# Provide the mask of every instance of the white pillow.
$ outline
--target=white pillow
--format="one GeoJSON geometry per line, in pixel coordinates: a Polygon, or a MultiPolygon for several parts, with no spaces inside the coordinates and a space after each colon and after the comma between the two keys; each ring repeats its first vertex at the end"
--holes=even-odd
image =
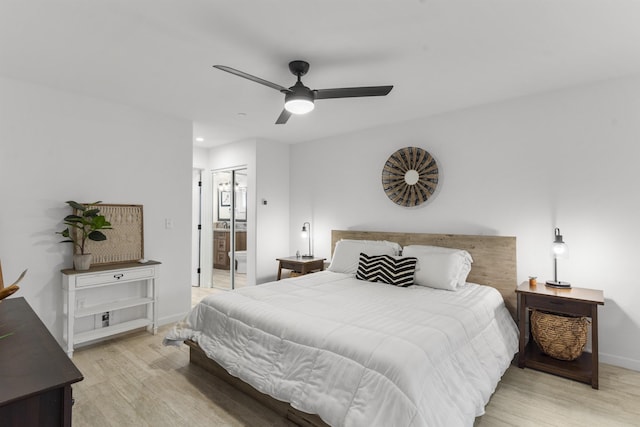
{"type": "Polygon", "coordinates": [[[394,242],[384,241],[356,240],[350,240],[342,239],[336,243],[336,246],[334,251],[332,260],[328,269],[330,271],[355,275],[358,267],[360,253],[364,253],[371,256],[376,255],[398,255],[401,249],[400,245],[394,242]]]}
{"type": "Polygon", "coordinates": [[[418,258],[414,282],[415,284],[425,286],[442,289],[453,290],[465,284],[468,275],[471,269],[472,257],[467,251],[463,250],[433,246],[419,245],[408,245],[403,250],[403,256],[409,256],[418,258]]]}

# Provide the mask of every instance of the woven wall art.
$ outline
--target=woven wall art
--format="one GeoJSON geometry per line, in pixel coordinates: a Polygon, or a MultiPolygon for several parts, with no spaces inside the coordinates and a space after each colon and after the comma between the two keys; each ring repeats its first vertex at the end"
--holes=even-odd
{"type": "MultiPolygon", "coordinates": [[[[88,240],[86,246],[85,251],[92,254],[93,258],[92,265],[101,264],[108,264],[124,262],[137,261],[144,258],[143,229],[143,205],[102,204],[91,205],[100,209],[100,214],[105,216],[107,221],[111,223],[113,229],[107,230],[100,230],[107,236],[107,240],[98,242],[88,240]]],[[[77,249],[75,253],[79,253],[77,249]]]]}
{"type": "Polygon", "coordinates": [[[434,193],[437,187],[439,171],[436,161],[429,152],[417,147],[405,147],[394,152],[387,160],[382,171],[382,186],[389,199],[400,206],[411,207],[417,206],[427,201],[434,193]]]}

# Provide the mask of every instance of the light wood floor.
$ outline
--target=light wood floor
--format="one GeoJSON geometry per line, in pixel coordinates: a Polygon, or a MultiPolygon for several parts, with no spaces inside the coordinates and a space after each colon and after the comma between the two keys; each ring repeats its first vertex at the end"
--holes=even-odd
{"type": "MultiPolygon", "coordinates": [[[[73,426],[172,426],[293,426],[289,422],[282,420],[272,411],[247,397],[205,371],[188,363],[188,347],[164,347],[161,340],[171,326],[166,325],[154,336],[143,330],[75,351],[73,360],[86,379],[74,385],[73,426]]],[[[593,390],[590,386],[529,369],[509,367],[487,407],[485,415],[476,419],[475,426],[640,426],[640,373],[608,365],[600,364],[600,390],[593,390]]],[[[215,289],[193,288],[194,302],[211,292],[224,292],[215,289]]]]}
{"type": "Polygon", "coordinates": [[[485,415],[476,419],[475,426],[563,426],[640,426],[640,372],[633,371],[605,364],[600,364],[599,390],[594,390],[588,385],[529,369],[521,369],[513,365],[507,370],[485,410],[485,415]]]}
{"type": "Polygon", "coordinates": [[[74,385],[73,425],[94,427],[109,426],[151,426],[155,427],[170,426],[292,426],[277,415],[201,369],[188,364],[188,347],[164,347],[161,340],[170,327],[164,325],[155,337],[144,330],[88,347],[77,349],[72,359],[84,376],[84,380],[74,385]]]}
{"type": "MultiPolygon", "coordinates": [[[[212,281],[214,287],[220,289],[227,290],[231,289],[231,285],[230,270],[214,269],[212,271],[212,281]]],[[[240,288],[246,286],[246,274],[238,273],[236,271],[235,278],[235,288],[240,288]]]]}
{"type": "MultiPolygon", "coordinates": [[[[191,299],[191,305],[193,306],[203,298],[208,295],[220,292],[224,292],[231,289],[230,282],[229,272],[224,270],[214,269],[212,278],[215,285],[213,288],[202,287],[196,286],[192,286],[191,299]]],[[[236,274],[235,283],[235,288],[241,288],[247,286],[246,281],[246,274],[236,274]]]]}

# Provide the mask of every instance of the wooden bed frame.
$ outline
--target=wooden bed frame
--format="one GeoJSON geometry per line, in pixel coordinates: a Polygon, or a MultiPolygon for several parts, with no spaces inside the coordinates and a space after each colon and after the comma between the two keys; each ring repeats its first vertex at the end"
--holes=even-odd
{"type": "MultiPolygon", "coordinates": [[[[515,290],[517,285],[516,264],[516,237],[468,235],[412,233],[381,232],[346,230],[333,230],[331,243],[332,255],[336,242],[342,239],[373,240],[386,240],[395,242],[403,246],[414,244],[438,246],[467,250],[472,256],[474,261],[467,281],[494,287],[502,294],[506,306],[514,318],[516,318],[516,297],[515,290]]],[[[207,356],[197,343],[189,340],[184,342],[190,347],[190,362],[208,371],[276,412],[295,424],[308,427],[329,427],[319,416],[302,412],[292,407],[286,402],[280,401],[260,392],[241,380],[231,375],[223,368],[207,356]]]]}

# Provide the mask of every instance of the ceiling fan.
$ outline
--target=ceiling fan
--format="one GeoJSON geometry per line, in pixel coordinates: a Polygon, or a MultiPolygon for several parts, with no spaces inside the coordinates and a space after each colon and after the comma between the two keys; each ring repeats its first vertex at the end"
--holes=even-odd
{"type": "Polygon", "coordinates": [[[296,60],[289,63],[289,69],[291,73],[297,76],[297,81],[292,87],[288,88],[282,86],[224,65],[214,65],[215,68],[219,69],[275,89],[284,94],[285,94],[285,102],[283,111],[275,122],[277,124],[285,124],[288,120],[291,114],[305,114],[313,110],[315,100],[322,99],[376,96],[386,96],[392,89],[393,85],[383,86],[355,87],[345,88],[319,89],[311,90],[301,82],[301,77],[305,75],[309,69],[309,63],[301,60],[296,60]]]}

